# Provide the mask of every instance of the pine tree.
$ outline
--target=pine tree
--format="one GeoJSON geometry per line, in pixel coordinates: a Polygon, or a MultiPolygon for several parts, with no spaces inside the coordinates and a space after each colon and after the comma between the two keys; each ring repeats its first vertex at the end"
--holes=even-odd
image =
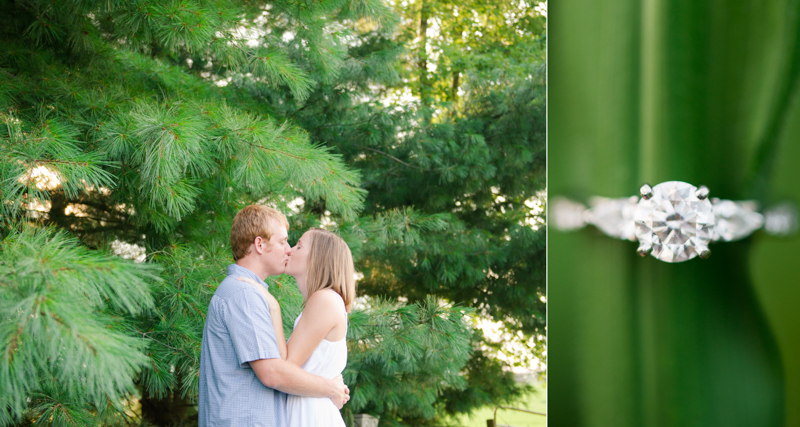
{"type": "Polygon", "coordinates": [[[2,325],[3,360],[0,364],[0,409],[0,424],[7,425],[27,410],[34,417],[48,419],[55,425],[87,424],[94,418],[90,407],[99,412],[109,401],[119,408],[122,400],[133,391],[132,376],[148,362],[143,352],[143,342],[130,335],[131,319],[154,306],[148,285],[159,280],[151,265],[137,265],[99,251],[90,251],[65,233],[49,229],[26,228],[8,235],[2,243],[0,310],[2,325]]]}

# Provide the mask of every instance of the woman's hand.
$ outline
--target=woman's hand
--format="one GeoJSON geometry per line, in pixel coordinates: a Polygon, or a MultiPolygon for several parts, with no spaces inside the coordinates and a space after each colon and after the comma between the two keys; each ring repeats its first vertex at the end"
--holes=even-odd
{"type": "Polygon", "coordinates": [[[342,375],[338,375],[338,376],[328,381],[332,381],[334,385],[332,387],[334,391],[329,397],[334,404],[340,410],[350,399],[349,392],[350,394],[349,388],[344,384],[342,375]]]}
{"type": "Polygon", "coordinates": [[[274,310],[280,310],[280,306],[278,302],[275,297],[270,294],[267,289],[262,286],[252,279],[245,277],[237,277],[237,280],[248,283],[254,286],[261,292],[265,299],[271,311],[274,310]]]}
{"type": "Polygon", "coordinates": [[[237,280],[250,284],[258,289],[266,301],[270,312],[271,320],[272,321],[279,352],[282,360],[287,360],[288,350],[283,329],[280,306],[277,300],[268,292],[266,288],[250,278],[244,277],[237,277],[237,280]]]}

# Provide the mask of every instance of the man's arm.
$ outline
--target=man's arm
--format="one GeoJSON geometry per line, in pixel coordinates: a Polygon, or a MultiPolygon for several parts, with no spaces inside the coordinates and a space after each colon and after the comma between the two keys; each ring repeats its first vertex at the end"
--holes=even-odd
{"type": "Polygon", "coordinates": [[[349,399],[349,389],[344,385],[341,375],[331,380],[308,373],[298,366],[284,360],[277,358],[273,359],[262,359],[248,362],[263,385],[290,394],[311,397],[326,397],[331,399],[337,408],[341,408],[349,399]]]}
{"type": "Polygon", "coordinates": [[[329,397],[339,409],[349,398],[349,393],[341,378],[327,379],[307,373],[300,367],[282,359],[276,338],[268,305],[259,297],[257,291],[248,285],[235,295],[231,300],[226,323],[238,361],[243,368],[248,363],[263,385],[291,394],[315,397],[329,397]]]}

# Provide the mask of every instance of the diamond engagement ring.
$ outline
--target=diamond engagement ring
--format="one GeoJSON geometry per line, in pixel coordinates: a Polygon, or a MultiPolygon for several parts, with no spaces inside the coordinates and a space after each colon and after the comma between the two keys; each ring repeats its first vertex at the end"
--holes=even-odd
{"type": "Polygon", "coordinates": [[[797,210],[787,205],[781,205],[762,214],[758,212],[758,203],[754,201],[730,201],[709,197],[709,189],[704,186],[697,187],[681,181],[662,182],[654,187],[644,184],[640,189],[640,195],[627,198],[612,198],[594,197],[589,200],[589,209],[578,203],[560,197],[552,202],[553,226],[563,230],[574,230],[590,223],[611,237],[639,242],[638,253],[642,256],[649,254],[660,260],[671,263],[682,262],[696,257],[707,258],[711,253],[708,247],[709,243],[720,241],[735,241],[746,237],[762,227],[770,234],[787,235],[797,230],[797,210]]]}

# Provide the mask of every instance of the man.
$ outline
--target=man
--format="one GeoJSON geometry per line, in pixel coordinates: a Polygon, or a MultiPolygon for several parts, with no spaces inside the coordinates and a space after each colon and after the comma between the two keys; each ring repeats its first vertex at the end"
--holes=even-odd
{"type": "Polygon", "coordinates": [[[243,208],[234,218],[231,234],[231,243],[235,264],[228,265],[228,275],[220,284],[210,302],[203,334],[201,352],[199,402],[199,427],[240,426],[244,427],[259,426],[280,427],[286,424],[286,393],[304,396],[328,397],[340,408],[349,398],[349,391],[340,377],[328,379],[308,374],[299,367],[281,359],[267,303],[256,287],[236,278],[249,278],[266,287],[263,279],[270,275],[282,274],[291,251],[288,241],[288,221],[279,211],[265,206],[253,205],[243,208]]]}

